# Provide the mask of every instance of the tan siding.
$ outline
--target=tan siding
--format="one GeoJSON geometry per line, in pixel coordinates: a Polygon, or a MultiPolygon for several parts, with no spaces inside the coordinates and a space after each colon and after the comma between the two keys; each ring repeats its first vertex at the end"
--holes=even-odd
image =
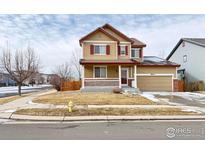
{"type": "Polygon", "coordinates": [[[125,43],[120,43],[120,45],[124,45],[128,46],[128,55],[123,56],[125,55],[122,56],[120,55],[117,57],[120,59],[130,59],[130,50],[131,44],[125,43]]]}
{"type": "Polygon", "coordinates": [[[137,73],[140,74],[150,74],[148,73],[155,74],[174,74],[174,77],[176,77],[176,67],[137,67],[137,73]]]}
{"type": "Polygon", "coordinates": [[[102,41],[112,41],[114,40],[103,33],[102,32],[98,32],[92,35],[88,38],[85,40],[89,40],[102,41]]]}
{"type": "Polygon", "coordinates": [[[118,70],[118,66],[107,66],[107,77],[110,78],[118,78],[119,75],[118,70]]]}
{"type": "Polygon", "coordinates": [[[134,78],[134,66],[130,66],[129,69],[129,78],[134,78]]]}
{"type": "Polygon", "coordinates": [[[123,42],[127,42],[127,40],[126,40],[111,30],[107,28],[105,28],[105,30],[114,36],[114,37],[123,42]]]}
{"type": "Polygon", "coordinates": [[[138,76],[137,79],[137,85],[140,90],[145,91],[172,91],[172,77],[170,76],[171,77],[166,76],[162,77],[163,76],[138,76]]]}
{"type": "Polygon", "coordinates": [[[87,78],[93,78],[93,66],[91,65],[85,65],[84,68],[84,77],[87,78]]]}
{"type": "Polygon", "coordinates": [[[84,59],[89,60],[115,60],[117,59],[117,55],[116,48],[117,43],[83,43],[83,55],[84,59]],[[92,45],[93,44],[103,44],[110,45],[110,55],[91,55],[90,52],[90,45],[92,45]]]}

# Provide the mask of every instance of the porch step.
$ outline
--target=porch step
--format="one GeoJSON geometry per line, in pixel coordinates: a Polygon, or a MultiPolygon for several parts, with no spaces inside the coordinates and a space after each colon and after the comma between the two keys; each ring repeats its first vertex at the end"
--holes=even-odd
{"type": "Polygon", "coordinates": [[[82,89],[81,88],[81,92],[112,92],[113,88],[114,88],[116,87],[108,86],[104,87],[100,86],[90,87],[92,86],[88,87],[89,86],[85,87],[82,89]]]}
{"type": "Polygon", "coordinates": [[[137,88],[125,87],[123,87],[122,90],[124,93],[130,93],[135,94],[136,93],[137,94],[142,92],[137,88]]]}

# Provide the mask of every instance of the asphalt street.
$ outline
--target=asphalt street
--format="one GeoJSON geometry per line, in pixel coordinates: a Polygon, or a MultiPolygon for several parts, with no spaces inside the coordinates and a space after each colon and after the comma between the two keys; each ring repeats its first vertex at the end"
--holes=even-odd
{"type": "Polygon", "coordinates": [[[126,140],[151,139],[149,140],[156,139],[174,140],[177,139],[205,139],[205,121],[132,121],[100,122],[62,122],[64,123],[56,122],[46,122],[42,123],[36,122],[18,122],[5,120],[1,119],[0,122],[0,139],[9,140],[9,139],[16,140],[16,139],[21,140],[27,139],[32,140],[68,140],[105,140],[103,139],[112,140],[126,140]]]}

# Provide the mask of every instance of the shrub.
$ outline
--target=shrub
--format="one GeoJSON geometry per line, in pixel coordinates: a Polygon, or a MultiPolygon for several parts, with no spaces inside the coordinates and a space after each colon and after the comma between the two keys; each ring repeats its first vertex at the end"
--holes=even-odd
{"type": "Polygon", "coordinates": [[[111,91],[114,91],[112,92],[118,94],[122,93],[122,89],[120,88],[115,88],[111,91]]]}
{"type": "Polygon", "coordinates": [[[188,84],[188,91],[203,91],[204,89],[204,85],[203,81],[194,81],[196,82],[192,82],[188,84]]]}

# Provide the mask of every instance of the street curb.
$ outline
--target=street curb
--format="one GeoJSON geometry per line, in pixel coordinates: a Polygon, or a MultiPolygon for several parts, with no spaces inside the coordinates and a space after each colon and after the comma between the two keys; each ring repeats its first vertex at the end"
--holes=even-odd
{"type": "Polygon", "coordinates": [[[16,120],[33,121],[62,121],[60,122],[67,121],[104,121],[140,121],[157,120],[205,120],[205,116],[77,116],[71,117],[55,116],[49,117],[51,116],[29,116],[14,114],[9,118],[12,120],[16,120]]]}

